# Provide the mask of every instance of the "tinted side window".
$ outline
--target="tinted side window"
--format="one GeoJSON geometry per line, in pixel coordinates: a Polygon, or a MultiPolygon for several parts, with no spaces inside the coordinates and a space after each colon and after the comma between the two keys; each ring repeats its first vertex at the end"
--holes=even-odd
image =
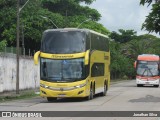
{"type": "Polygon", "coordinates": [[[94,34],[91,33],[91,49],[94,50],[107,51],[109,51],[109,42],[108,38],[106,38],[102,36],[94,34]]]}
{"type": "Polygon", "coordinates": [[[95,63],[92,65],[91,72],[91,77],[104,76],[104,63],[95,63]]]}

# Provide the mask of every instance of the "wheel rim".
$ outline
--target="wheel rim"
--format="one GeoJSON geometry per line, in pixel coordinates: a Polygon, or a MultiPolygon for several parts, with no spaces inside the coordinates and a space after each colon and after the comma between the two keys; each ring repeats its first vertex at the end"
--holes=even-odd
{"type": "Polygon", "coordinates": [[[93,90],[94,89],[90,88],[90,99],[93,99],[93,90]]]}

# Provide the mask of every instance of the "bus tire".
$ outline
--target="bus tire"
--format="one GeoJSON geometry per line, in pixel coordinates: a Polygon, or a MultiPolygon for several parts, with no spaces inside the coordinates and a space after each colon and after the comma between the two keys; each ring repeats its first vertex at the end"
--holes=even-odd
{"type": "Polygon", "coordinates": [[[47,97],[48,102],[51,102],[57,100],[57,98],[55,97],[47,97]]]}
{"type": "Polygon", "coordinates": [[[93,88],[91,83],[90,89],[90,93],[88,97],[87,95],[87,100],[89,100],[93,99],[94,94],[93,93],[93,88]]]}
{"type": "Polygon", "coordinates": [[[104,86],[104,91],[101,93],[99,94],[102,96],[106,96],[107,92],[107,85],[105,81],[104,86]]]}
{"type": "Polygon", "coordinates": [[[142,87],[144,85],[138,84],[137,83],[137,87],[142,87]]]}
{"type": "Polygon", "coordinates": [[[159,86],[160,85],[155,85],[153,86],[158,88],[159,86]]]}
{"type": "Polygon", "coordinates": [[[106,82],[104,85],[104,89],[103,96],[106,96],[107,92],[107,87],[108,89],[106,82]]]}

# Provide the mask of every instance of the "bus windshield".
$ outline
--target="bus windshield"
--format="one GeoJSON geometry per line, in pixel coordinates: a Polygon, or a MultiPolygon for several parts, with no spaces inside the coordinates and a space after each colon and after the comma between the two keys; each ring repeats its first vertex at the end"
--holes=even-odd
{"type": "Polygon", "coordinates": [[[137,74],[143,76],[158,76],[159,75],[158,66],[158,62],[154,61],[139,61],[137,67],[137,74]]]}
{"type": "Polygon", "coordinates": [[[49,32],[44,32],[42,39],[41,51],[46,53],[61,54],[75,53],[84,52],[85,50],[85,32],[77,31],[47,31],[49,32]]]}
{"type": "Polygon", "coordinates": [[[61,60],[58,59],[58,60],[49,59],[41,58],[41,79],[46,80],[44,81],[57,82],[71,82],[81,80],[85,78],[85,72],[84,67],[85,69],[84,62],[84,58],[73,59],[61,60]]]}

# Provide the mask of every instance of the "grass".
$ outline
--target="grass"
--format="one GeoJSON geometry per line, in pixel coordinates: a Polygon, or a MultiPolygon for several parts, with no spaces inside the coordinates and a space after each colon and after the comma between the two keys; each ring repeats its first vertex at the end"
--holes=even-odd
{"type": "Polygon", "coordinates": [[[30,92],[25,92],[18,94],[12,93],[14,94],[7,95],[3,95],[1,96],[0,94],[0,102],[11,101],[11,100],[24,99],[35,97],[40,95],[34,93],[36,92],[33,91],[28,91],[30,92]]]}

